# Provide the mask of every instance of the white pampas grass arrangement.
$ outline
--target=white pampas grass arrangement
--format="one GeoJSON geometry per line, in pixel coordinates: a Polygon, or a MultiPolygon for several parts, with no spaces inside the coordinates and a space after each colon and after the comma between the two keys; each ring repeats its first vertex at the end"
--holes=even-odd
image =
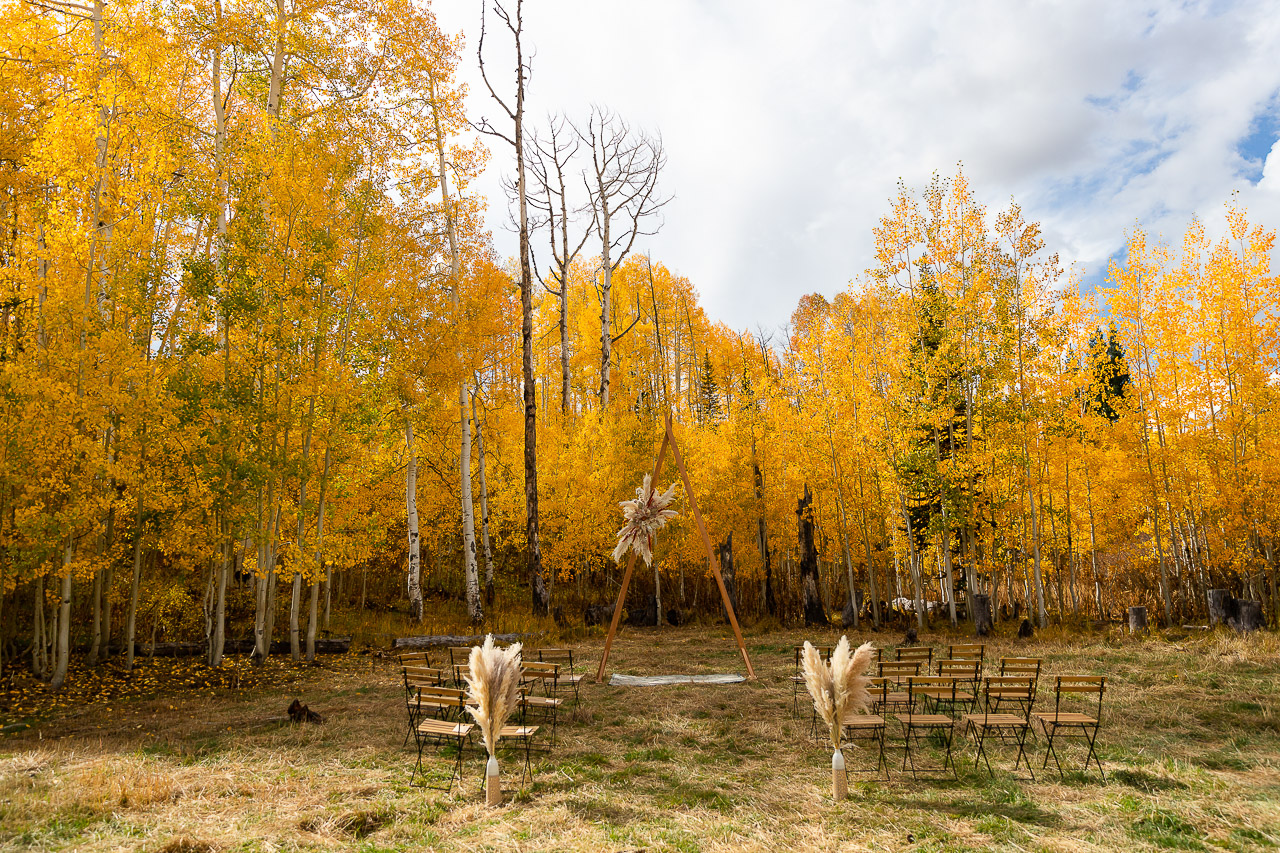
{"type": "Polygon", "coordinates": [[[847,637],[843,635],[828,661],[824,661],[816,648],[806,640],[803,651],[804,680],[819,715],[828,727],[833,748],[833,790],[837,799],[843,799],[845,788],[843,756],[840,751],[841,743],[842,721],[846,713],[867,710],[871,704],[868,670],[875,649],[871,643],[865,643],[852,652],[847,637]]]}
{"type": "Polygon", "coordinates": [[[620,563],[629,550],[634,550],[645,562],[647,566],[652,564],[653,535],[672,518],[678,516],[677,512],[668,508],[673,501],[676,485],[674,481],[664,494],[656,494],[651,483],[651,475],[646,474],[642,486],[636,490],[636,500],[619,502],[625,518],[624,526],[617,532],[618,542],[612,555],[615,562],[620,563]]]}
{"type": "Polygon", "coordinates": [[[495,647],[493,635],[489,634],[482,645],[471,648],[468,672],[465,677],[468,688],[468,711],[475,720],[489,756],[486,768],[486,787],[489,805],[496,805],[502,801],[496,753],[499,732],[520,703],[519,686],[521,675],[521,643],[516,643],[506,648],[495,647]]]}

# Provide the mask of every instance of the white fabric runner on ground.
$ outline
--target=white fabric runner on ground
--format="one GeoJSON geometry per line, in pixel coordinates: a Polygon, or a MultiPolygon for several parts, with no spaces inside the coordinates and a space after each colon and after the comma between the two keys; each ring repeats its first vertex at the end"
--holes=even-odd
{"type": "Polygon", "coordinates": [[[611,677],[609,682],[610,686],[649,686],[696,683],[717,684],[725,684],[736,683],[745,681],[745,676],[733,674],[690,675],[679,674],[652,676],[637,676],[614,673],[611,677]]]}

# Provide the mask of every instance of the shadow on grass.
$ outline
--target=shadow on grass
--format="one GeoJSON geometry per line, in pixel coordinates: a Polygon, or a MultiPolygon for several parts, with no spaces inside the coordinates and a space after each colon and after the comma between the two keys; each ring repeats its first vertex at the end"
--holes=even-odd
{"type": "Polygon", "coordinates": [[[904,797],[884,797],[877,801],[885,805],[934,813],[944,813],[958,817],[971,818],[991,816],[998,816],[1020,823],[1049,828],[1062,826],[1062,821],[1059,815],[1024,800],[1004,803],[974,802],[951,802],[947,800],[904,797]]]}

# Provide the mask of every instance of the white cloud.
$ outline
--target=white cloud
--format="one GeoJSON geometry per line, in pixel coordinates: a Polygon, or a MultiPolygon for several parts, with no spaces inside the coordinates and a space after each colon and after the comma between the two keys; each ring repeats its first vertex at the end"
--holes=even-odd
{"type": "MultiPolygon", "coordinates": [[[[551,109],[582,117],[593,102],[609,106],[632,122],[662,133],[670,161],[662,185],[675,195],[661,233],[640,246],[695,282],[712,317],[736,327],[783,323],[804,292],[834,293],[871,262],[871,227],[886,210],[898,178],[922,187],[934,170],[949,175],[961,161],[981,199],[994,211],[1016,196],[1028,217],[1041,220],[1051,249],[1097,273],[1136,222],[1176,240],[1193,214],[1213,222],[1234,189],[1263,223],[1280,227],[1280,154],[1273,148],[1257,187],[1245,180],[1237,144],[1280,87],[1280,19],[1267,4],[1141,4],[1086,0],[1063,3],[800,2],[540,0],[524,5],[528,41],[537,47],[529,116],[537,121],[551,109]]],[[[475,37],[479,1],[436,4],[442,27],[475,37]]],[[[509,151],[495,147],[492,167],[478,189],[494,198],[490,226],[501,227],[497,175],[511,169],[509,151]]],[[[464,56],[463,78],[472,83],[472,113],[497,113],[480,95],[472,39],[464,56]]],[[[508,67],[510,41],[491,29],[494,67],[508,67]]],[[[498,232],[499,251],[513,253],[515,240],[498,232]]]]}

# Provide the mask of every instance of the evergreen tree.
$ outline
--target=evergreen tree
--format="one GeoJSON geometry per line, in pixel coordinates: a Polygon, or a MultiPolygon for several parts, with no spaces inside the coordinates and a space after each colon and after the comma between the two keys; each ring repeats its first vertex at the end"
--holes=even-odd
{"type": "Polygon", "coordinates": [[[1089,345],[1090,359],[1094,374],[1093,387],[1088,404],[1090,411],[1115,423],[1120,417],[1120,412],[1115,404],[1126,398],[1130,384],[1130,376],[1124,348],[1117,338],[1116,326],[1112,321],[1105,336],[1099,327],[1091,337],[1089,345]]]}

